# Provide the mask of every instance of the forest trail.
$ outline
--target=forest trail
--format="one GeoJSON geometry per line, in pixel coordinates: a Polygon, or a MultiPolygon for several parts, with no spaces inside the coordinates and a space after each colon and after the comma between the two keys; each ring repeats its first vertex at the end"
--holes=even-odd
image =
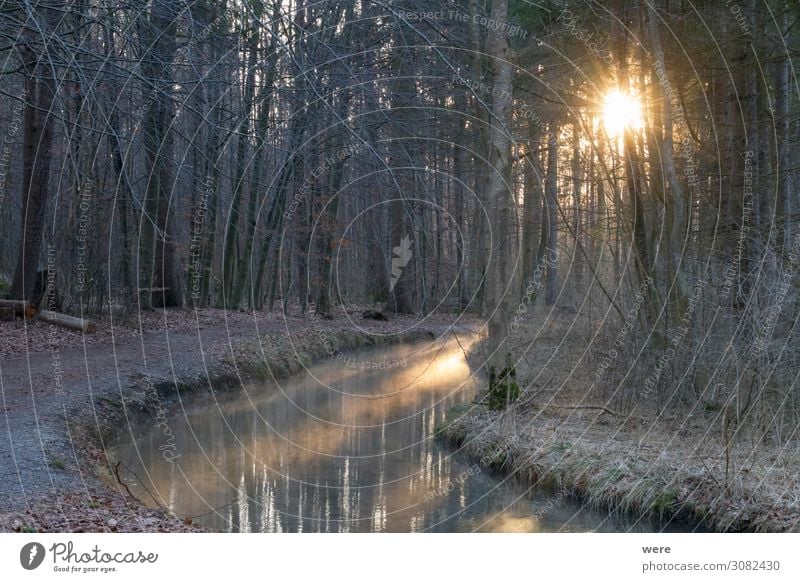
{"type": "Polygon", "coordinates": [[[207,358],[216,358],[225,351],[228,341],[237,341],[255,336],[255,329],[239,329],[234,337],[223,326],[191,331],[150,331],[141,336],[127,336],[122,339],[88,347],[70,347],[62,350],[33,353],[0,361],[0,377],[6,422],[0,444],[0,483],[4,484],[0,497],[0,512],[25,507],[28,498],[68,489],[84,488],[83,479],[93,477],[65,468],[80,466],[81,460],[70,441],[71,410],[91,410],[93,402],[103,398],[118,398],[121,390],[148,375],[153,378],[188,377],[203,374],[207,358]]]}

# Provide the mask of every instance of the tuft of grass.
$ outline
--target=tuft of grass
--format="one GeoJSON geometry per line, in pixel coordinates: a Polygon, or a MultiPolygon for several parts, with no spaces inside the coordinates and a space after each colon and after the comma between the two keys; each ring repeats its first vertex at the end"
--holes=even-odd
{"type": "Polygon", "coordinates": [[[504,468],[508,461],[508,453],[506,449],[496,444],[488,449],[485,453],[481,455],[481,459],[482,463],[489,467],[496,469],[504,468]]]}
{"type": "Polygon", "coordinates": [[[457,405],[450,408],[446,411],[444,420],[435,426],[434,431],[436,435],[442,434],[450,428],[452,424],[465,417],[472,409],[474,405],[470,404],[460,404],[462,405],[457,405]]]}
{"type": "Polygon", "coordinates": [[[605,471],[601,478],[598,482],[601,486],[605,487],[620,481],[626,474],[625,470],[621,467],[618,466],[609,468],[605,471]]]}
{"type": "Polygon", "coordinates": [[[65,470],[66,466],[65,462],[59,459],[52,459],[49,461],[49,465],[54,468],[60,470],[65,470]]]}
{"type": "Polygon", "coordinates": [[[669,489],[662,492],[651,502],[649,509],[661,517],[671,515],[674,513],[677,502],[677,498],[678,492],[673,489],[669,489]]]}
{"type": "Polygon", "coordinates": [[[566,441],[558,441],[551,444],[548,449],[547,456],[556,461],[564,457],[570,453],[573,447],[573,443],[566,441]]]}

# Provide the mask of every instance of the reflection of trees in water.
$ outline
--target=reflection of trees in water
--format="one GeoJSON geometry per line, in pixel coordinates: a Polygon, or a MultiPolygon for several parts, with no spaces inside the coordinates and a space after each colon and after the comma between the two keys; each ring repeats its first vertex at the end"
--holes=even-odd
{"type": "Polygon", "coordinates": [[[436,422],[441,421],[447,408],[471,395],[470,371],[457,344],[447,344],[420,352],[420,347],[406,346],[381,351],[380,359],[388,361],[406,358],[408,366],[387,370],[354,370],[333,359],[310,369],[311,376],[285,382],[265,396],[250,387],[245,394],[223,401],[209,410],[206,404],[188,409],[188,421],[175,420],[176,441],[181,444],[180,469],[176,471],[156,461],[157,441],[151,433],[140,444],[144,457],[155,462],[147,468],[154,487],[178,514],[199,514],[236,499],[225,511],[225,517],[209,516],[206,522],[224,528],[227,519],[234,529],[245,528],[269,530],[298,529],[297,515],[308,516],[302,529],[408,530],[411,520],[424,511],[423,496],[447,475],[450,461],[431,441],[436,422]],[[175,497],[168,493],[176,489],[192,492],[175,497]]]}

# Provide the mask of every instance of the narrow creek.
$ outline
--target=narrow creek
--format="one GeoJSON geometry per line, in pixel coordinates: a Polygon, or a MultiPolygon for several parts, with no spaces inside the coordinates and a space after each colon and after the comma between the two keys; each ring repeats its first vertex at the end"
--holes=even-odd
{"type": "Polygon", "coordinates": [[[110,451],[133,471],[123,471],[128,488],[143,502],[155,507],[154,497],[180,516],[189,516],[211,530],[257,532],[472,532],[681,531],[679,526],[662,527],[654,523],[592,510],[560,493],[530,488],[516,481],[481,468],[472,460],[438,442],[433,433],[449,407],[472,400],[477,389],[458,341],[451,339],[430,344],[403,345],[366,350],[322,361],[289,380],[248,384],[243,391],[192,397],[171,408],[160,427],[151,419],[130,428],[130,434],[110,451]],[[165,443],[164,421],[174,435],[174,450],[165,443]]]}

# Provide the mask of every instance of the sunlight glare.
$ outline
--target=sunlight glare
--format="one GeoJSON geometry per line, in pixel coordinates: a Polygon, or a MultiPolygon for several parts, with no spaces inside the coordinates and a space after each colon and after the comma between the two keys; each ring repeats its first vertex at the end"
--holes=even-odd
{"type": "Polygon", "coordinates": [[[639,100],[632,96],[615,89],[608,93],[604,99],[603,110],[603,122],[609,137],[613,137],[621,135],[626,128],[640,129],[642,125],[642,112],[639,100]]]}

